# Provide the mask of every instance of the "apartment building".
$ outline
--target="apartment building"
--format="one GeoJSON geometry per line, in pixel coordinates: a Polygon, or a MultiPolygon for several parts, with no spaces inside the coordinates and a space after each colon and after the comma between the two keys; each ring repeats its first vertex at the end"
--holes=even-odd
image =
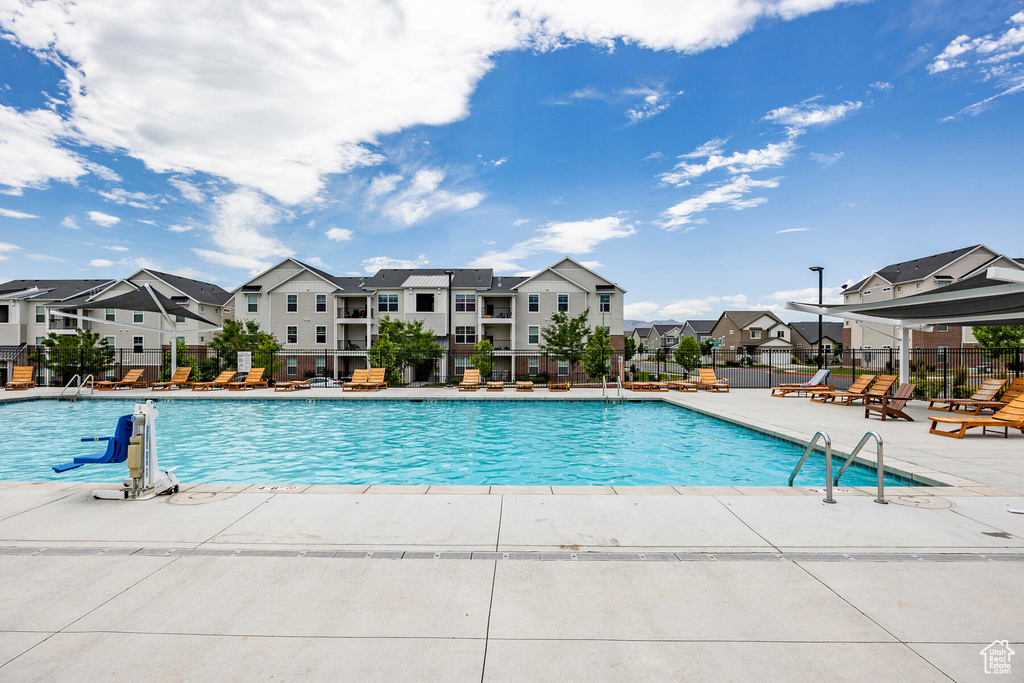
{"type": "MultiPolygon", "coordinates": [[[[867,303],[905,297],[937,289],[983,273],[987,268],[996,266],[1024,271],[1024,259],[1008,257],[980,244],[912,260],[891,264],[872,273],[843,291],[843,304],[867,303]]],[[[867,349],[886,349],[898,347],[897,330],[891,326],[855,321],[844,321],[843,343],[846,348],[867,349]]],[[[954,348],[976,344],[970,328],[952,325],[939,325],[931,332],[912,330],[911,343],[914,348],[954,348]]]]}

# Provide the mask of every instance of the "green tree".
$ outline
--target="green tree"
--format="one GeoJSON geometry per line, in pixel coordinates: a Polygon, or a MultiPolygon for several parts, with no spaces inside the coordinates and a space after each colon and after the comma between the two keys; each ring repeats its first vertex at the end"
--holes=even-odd
{"type": "MultiPolygon", "coordinates": [[[[178,340],[175,345],[176,363],[176,367],[192,367],[194,372],[190,376],[190,381],[202,381],[196,376],[198,364],[197,359],[188,354],[186,344],[182,341],[178,340]]],[[[159,381],[168,381],[171,377],[171,351],[162,351],[162,364],[159,381]]]]}
{"type": "Polygon", "coordinates": [[[67,382],[76,374],[83,378],[90,374],[99,379],[100,375],[115,367],[115,353],[104,338],[94,331],[75,328],[75,335],[61,335],[51,332],[41,342],[40,347],[29,355],[29,360],[51,370],[61,383],[67,382]]]}
{"type": "Polygon", "coordinates": [[[432,330],[423,330],[423,321],[406,322],[386,316],[378,320],[378,336],[371,348],[371,362],[374,367],[383,367],[387,369],[387,383],[397,385],[402,383],[403,370],[407,367],[417,367],[433,362],[443,355],[443,350],[436,340],[432,330]],[[381,346],[376,357],[372,355],[377,346],[381,346]]]}
{"type": "Polygon", "coordinates": [[[706,339],[700,343],[700,353],[705,356],[711,354],[714,347],[714,342],[710,339],[706,339]]]}
{"type": "Polygon", "coordinates": [[[572,367],[581,363],[585,355],[588,330],[587,320],[589,316],[589,308],[576,317],[570,317],[566,312],[560,311],[553,314],[551,318],[551,325],[544,327],[541,331],[541,338],[540,349],[556,360],[567,361],[571,371],[572,367]]]}
{"type": "Polygon", "coordinates": [[[238,352],[247,351],[252,352],[252,367],[265,367],[265,375],[269,377],[282,367],[280,353],[282,346],[273,334],[261,330],[258,322],[250,320],[243,322],[232,320],[224,320],[222,331],[213,337],[207,346],[217,352],[221,371],[236,368],[238,352]]]}
{"type": "Polygon", "coordinates": [[[611,370],[610,361],[614,353],[609,332],[603,327],[598,326],[593,329],[586,342],[586,351],[582,362],[582,366],[586,374],[592,378],[602,378],[608,376],[611,370]]]}
{"type": "Polygon", "coordinates": [[[673,360],[686,371],[687,375],[700,366],[702,348],[692,336],[686,336],[681,339],[678,346],[675,351],[673,360]]]}
{"type": "Polygon", "coordinates": [[[972,331],[979,344],[984,348],[990,350],[1001,349],[1020,346],[1024,337],[1024,326],[985,326],[981,327],[973,327],[972,331]]]}
{"type": "Polygon", "coordinates": [[[637,347],[636,340],[631,337],[627,337],[624,341],[624,360],[627,361],[631,360],[637,351],[637,347]]]}
{"type": "Polygon", "coordinates": [[[481,376],[486,377],[490,376],[493,369],[493,346],[491,341],[487,339],[483,339],[474,344],[474,352],[471,358],[472,366],[480,371],[481,376]]]}
{"type": "Polygon", "coordinates": [[[402,384],[402,364],[399,357],[400,353],[396,343],[388,336],[378,336],[368,353],[368,357],[371,367],[386,368],[385,380],[389,386],[397,386],[402,384]]]}

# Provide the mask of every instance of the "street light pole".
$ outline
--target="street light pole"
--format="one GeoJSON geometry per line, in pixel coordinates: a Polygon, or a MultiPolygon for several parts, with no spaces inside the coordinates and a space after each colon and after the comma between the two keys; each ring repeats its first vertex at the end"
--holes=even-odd
{"type": "MultiPolygon", "coordinates": [[[[818,370],[824,368],[823,347],[823,317],[819,312],[818,319],[818,370]]],[[[817,272],[819,281],[818,286],[818,299],[819,309],[823,304],[823,273],[824,267],[809,267],[812,272],[817,272]]]]}
{"type": "Polygon", "coordinates": [[[447,299],[447,333],[448,345],[446,363],[446,380],[450,381],[452,374],[452,307],[452,286],[454,270],[445,270],[444,273],[448,276],[447,299]]]}

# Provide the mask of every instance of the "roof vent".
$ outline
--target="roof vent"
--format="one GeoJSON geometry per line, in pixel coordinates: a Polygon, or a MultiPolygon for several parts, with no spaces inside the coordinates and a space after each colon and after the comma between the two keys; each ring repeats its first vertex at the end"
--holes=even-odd
{"type": "Polygon", "coordinates": [[[498,280],[498,288],[501,288],[502,286],[502,279],[499,275],[498,280]]]}
{"type": "Polygon", "coordinates": [[[360,277],[359,284],[360,287],[363,287],[365,283],[365,277],[360,277]]]}

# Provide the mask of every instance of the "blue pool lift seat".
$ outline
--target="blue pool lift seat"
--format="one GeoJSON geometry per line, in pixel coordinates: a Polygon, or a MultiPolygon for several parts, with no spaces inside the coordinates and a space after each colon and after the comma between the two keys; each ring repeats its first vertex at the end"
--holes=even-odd
{"type": "Polygon", "coordinates": [[[82,438],[81,442],[107,441],[107,447],[105,452],[96,455],[75,457],[72,462],[52,467],[57,474],[89,464],[121,463],[127,461],[128,448],[133,431],[133,415],[119,416],[114,436],[82,438]]]}

